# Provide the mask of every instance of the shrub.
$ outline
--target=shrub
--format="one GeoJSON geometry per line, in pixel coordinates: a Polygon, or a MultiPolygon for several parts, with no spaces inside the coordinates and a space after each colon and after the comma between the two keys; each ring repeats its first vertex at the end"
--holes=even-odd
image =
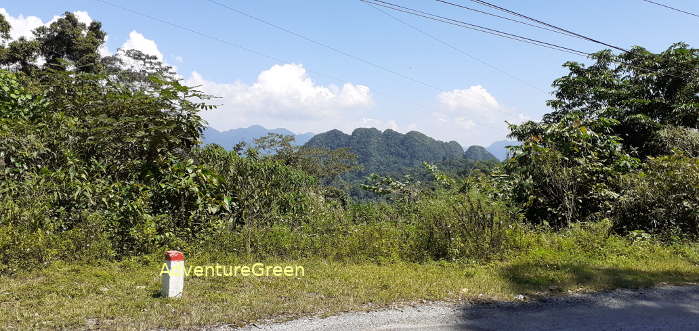
{"type": "Polygon", "coordinates": [[[616,196],[615,180],[620,175],[630,171],[638,166],[638,159],[630,156],[623,151],[620,138],[610,134],[611,129],[618,121],[602,118],[596,119],[583,119],[576,115],[567,115],[558,122],[552,124],[529,122],[519,125],[511,125],[512,135],[522,141],[522,145],[512,147],[513,155],[505,164],[513,200],[522,206],[529,222],[536,224],[548,224],[558,229],[566,227],[573,222],[598,219],[606,213],[616,196]]]}
{"type": "Polygon", "coordinates": [[[429,257],[433,259],[439,259],[460,260],[465,259],[486,260],[501,255],[507,251],[512,242],[511,234],[517,219],[517,214],[503,203],[488,198],[476,191],[471,191],[465,194],[453,195],[421,202],[416,226],[422,238],[421,240],[425,251],[429,252],[429,257]]]}
{"type": "Polygon", "coordinates": [[[662,235],[685,234],[691,236],[699,236],[699,159],[678,155],[673,155],[649,159],[641,171],[624,176],[621,180],[622,189],[622,195],[614,207],[613,213],[616,230],[624,233],[636,230],[641,230],[662,235]]]}
{"type": "Polygon", "coordinates": [[[673,151],[679,152],[691,157],[699,157],[699,131],[695,129],[680,127],[667,127],[657,132],[655,137],[649,144],[649,148],[653,151],[654,155],[668,155],[673,153],[673,151]]]}

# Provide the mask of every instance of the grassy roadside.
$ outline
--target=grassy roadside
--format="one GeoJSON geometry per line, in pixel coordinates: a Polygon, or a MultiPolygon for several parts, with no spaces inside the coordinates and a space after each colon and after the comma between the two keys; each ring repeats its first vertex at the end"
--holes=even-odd
{"type": "MultiPolygon", "coordinates": [[[[331,262],[318,259],[296,260],[263,260],[265,264],[302,265],[305,269],[305,277],[231,277],[187,278],[184,298],[176,300],[158,298],[160,264],[155,257],[118,262],[105,262],[97,265],[55,264],[42,269],[0,278],[0,329],[52,328],[113,328],[126,329],[191,327],[222,324],[241,325],[265,319],[280,320],[315,314],[326,315],[351,310],[364,310],[424,300],[512,300],[517,294],[540,295],[555,295],[575,291],[589,291],[625,287],[645,287],[665,283],[682,284],[699,282],[699,244],[665,246],[649,242],[634,243],[624,238],[613,237],[597,243],[593,240],[582,244],[583,236],[566,237],[562,235],[535,244],[525,252],[485,264],[448,262],[408,263],[331,262]]],[[[220,255],[215,257],[200,255],[187,260],[192,265],[220,264],[235,265],[259,262],[220,255]]]]}

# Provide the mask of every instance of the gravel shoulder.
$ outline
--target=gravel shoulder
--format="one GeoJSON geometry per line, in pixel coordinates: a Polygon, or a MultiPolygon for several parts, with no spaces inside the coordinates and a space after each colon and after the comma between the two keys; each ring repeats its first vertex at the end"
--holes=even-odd
{"type": "Polygon", "coordinates": [[[277,324],[259,325],[249,325],[241,330],[404,330],[419,329],[442,330],[603,330],[699,330],[699,286],[665,286],[650,289],[630,290],[618,290],[602,293],[574,295],[513,303],[464,304],[442,303],[376,311],[347,313],[326,318],[305,318],[277,324]]]}

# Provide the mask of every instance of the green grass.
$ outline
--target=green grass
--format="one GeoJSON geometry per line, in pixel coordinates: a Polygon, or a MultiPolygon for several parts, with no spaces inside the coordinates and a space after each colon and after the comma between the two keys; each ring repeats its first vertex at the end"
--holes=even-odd
{"type": "MultiPolygon", "coordinates": [[[[529,235],[523,243],[530,247],[515,255],[488,263],[443,262],[413,263],[398,262],[384,263],[331,262],[318,259],[298,260],[264,260],[268,264],[297,264],[305,267],[305,277],[259,277],[187,278],[184,297],[179,299],[158,298],[160,264],[155,257],[137,258],[119,262],[102,262],[96,265],[57,263],[41,269],[0,277],[0,329],[54,328],[104,328],[137,329],[162,327],[167,328],[181,328],[227,324],[238,326],[264,320],[279,321],[307,315],[328,315],[349,310],[367,310],[395,305],[438,300],[456,301],[511,300],[520,293],[530,297],[619,288],[646,287],[664,283],[683,284],[699,282],[699,244],[665,246],[649,242],[634,243],[621,237],[586,237],[587,232],[574,230],[568,233],[529,235]]],[[[220,264],[233,265],[257,262],[226,256],[213,257],[203,253],[186,261],[191,265],[220,264]]]]}

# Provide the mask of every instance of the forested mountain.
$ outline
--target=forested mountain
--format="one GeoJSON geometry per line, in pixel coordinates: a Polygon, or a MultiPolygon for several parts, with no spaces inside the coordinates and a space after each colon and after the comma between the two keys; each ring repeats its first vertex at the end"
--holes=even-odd
{"type": "Polygon", "coordinates": [[[242,128],[223,131],[219,131],[211,127],[206,127],[203,134],[203,138],[204,144],[217,144],[229,150],[231,149],[240,142],[244,142],[250,144],[256,139],[267,135],[273,133],[284,135],[290,135],[295,137],[294,145],[303,145],[315,135],[312,133],[297,134],[285,128],[267,129],[259,125],[254,125],[247,128],[242,128]]]}
{"type": "Polygon", "coordinates": [[[374,128],[358,128],[349,135],[338,130],[334,130],[316,135],[307,142],[305,146],[331,149],[344,148],[349,148],[351,152],[357,155],[359,164],[364,168],[355,174],[361,176],[371,173],[378,173],[382,175],[402,175],[406,170],[420,165],[425,161],[433,163],[463,158],[463,149],[460,144],[454,141],[450,142],[441,142],[415,131],[404,134],[388,129],[382,132],[374,128]]]}
{"type": "Polygon", "coordinates": [[[427,174],[422,167],[422,162],[428,162],[436,165],[441,169],[450,173],[465,173],[476,166],[477,161],[498,161],[481,146],[473,146],[469,151],[468,158],[460,144],[454,141],[448,142],[439,141],[414,130],[405,134],[388,129],[382,132],[374,128],[357,128],[349,135],[337,130],[333,130],[316,135],[306,143],[304,147],[323,148],[333,150],[340,148],[347,148],[351,152],[357,155],[357,160],[361,169],[353,171],[342,176],[339,184],[350,191],[355,196],[362,196],[358,188],[358,184],[363,183],[366,177],[373,173],[383,176],[400,177],[410,175],[420,178],[427,174]]]}
{"type": "Polygon", "coordinates": [[[477,145],[473,145],[468,148],[464,154],[464,158],[476,161],[498,161],[498,158],[492,154],[485,148],[477,145]]]}

